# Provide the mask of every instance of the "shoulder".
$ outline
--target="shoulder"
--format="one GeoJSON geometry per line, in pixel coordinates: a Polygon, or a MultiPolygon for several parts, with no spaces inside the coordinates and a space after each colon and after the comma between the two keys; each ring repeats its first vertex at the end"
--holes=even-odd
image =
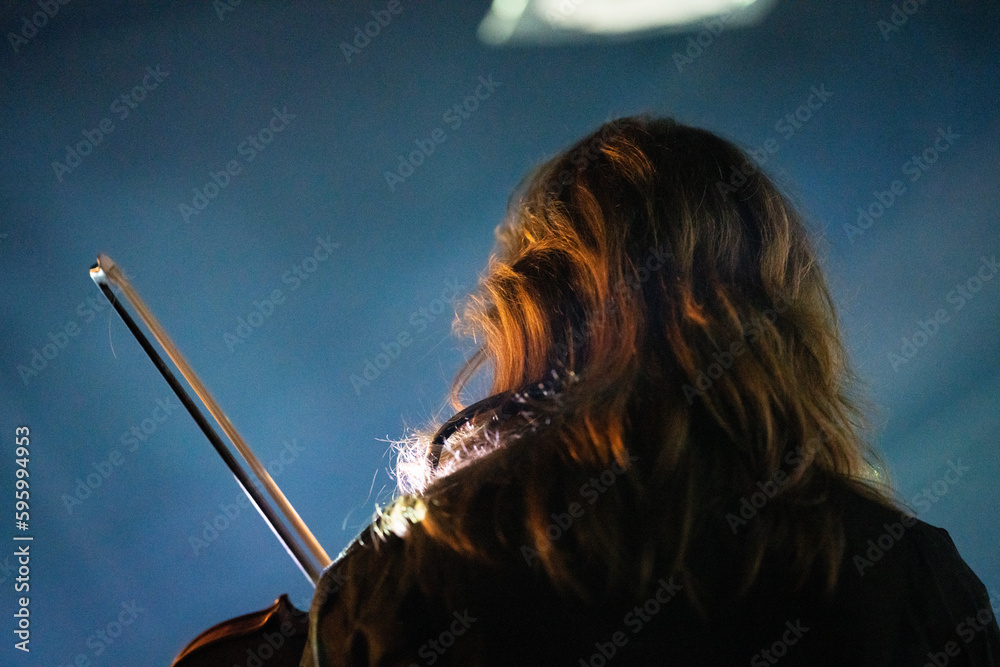
{"type": "Polygon", "coordinates": [[[375,660],[402,650],[407,644],[407,627],[394,627],[396,620],[405,616],[405,592],[412,579],[404,558],[405,543],[394,535],[380,537],[371,527],[352,541],[324,572],[317,587],[310,609],[309,641],[301,665],[311,667],[322,665],[354,665],[383,664],[375,660]]]}
{"type": "Polygon", "coordinates": [[[948,650],[961,651],[964,660],[954,664],[997,664],[992,660],[1000,660],[1000,636],[986,588],[961,555],[947,530],[930,524],[903,510],[889,506],[848,485],[832,491],[830,501],[840,507],[844,528],[844,552],[836,596],[826,613],[831,625],[836,622],[851,643],[894,664],[924,663],[932,653],[948,650]]]}
{"type": "Polygon", "coordinates": [[[592,639],[614,624],[614,611],[594,609],[585,614],[578,604],[556,594],[549,583],[520,558],[517,551],[486,561],[463,553],[429,536],[418,523],[403,536],[392,534],[355,540],[324,574],[310,610],[310,635],[302,667],[341,665],[442,665],[557,664],[571,654],[590,654],[592,639]]]}
{"type": "Polygon", "coordinates": [[[301,665],[398,665],[406,667],[412,664],[474,664],[461,659],[477,650],[467,628],[478,619],[478,612],[470,609],[470,601],[481,597],[474,592],[487,582],[497,580],[483,564],[471,562],[460,553],[426,531],[422,520],[424,497],[401,499],[386,509],[384,514],[350,543],[322,575],[310,608],[310,637],[301,665]],[[409,516],[391,516],[392,512],[402,512],[401,508],[410,508],[409,516]],[[439,660],[445,643],[448,648],[448,660],[439,660]],[[463,641],[452,647],[458,637],[463,635],[463,641]]]}
{"type": "Polygon", "coordinates": [[[386,507],[376,521],[351,542],[322,575],[310,609],[310,639],[301,665],[341,665],[480,664],[483,655],[512,655],[543,643],[527,636],[545,631],[549,640],[572,633],[569,604],[554,594],[549,584],[521,555],[523,502],[517,483],[518,471],[524,464],[521,447],[500,449],[452,472],[424,496],[405,496],[386,507]],[[540,623],[524,625],[527,617],[552,620],[547,629],[540,623]],[[521,633],[519,646],[508,646],[510,635],[521,633]]]}
{"type": "Polygon", "coordinates": [[[896,574],[901,568],[926,576],[951,576],[978,581],[975,575],[961,557],[953,540],[946,530],[923,521],[914,514],[893,505],[865,491],[865,487],[859,484],[839,483],[831,489],[830,502],[837,507],[842,518],[845,532],[845,574],[852,573],[857,580],[879,575],[879,571],[896,574]]]}

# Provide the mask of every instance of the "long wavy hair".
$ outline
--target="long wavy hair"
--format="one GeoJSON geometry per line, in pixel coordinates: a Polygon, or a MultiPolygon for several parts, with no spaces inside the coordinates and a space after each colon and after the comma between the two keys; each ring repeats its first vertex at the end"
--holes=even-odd
{"type": "Polygon", "coordinates": [[[399,455],[402,496],[384,516],[396,518],[418,506],[421,532],[437,544],[486,561],[499,549],[521,554],[560,587],[590,600],[611,590],[637,596],[665,572],[679,576],[690,600],[701,610],[725,589],[708,554],[735,548],[739,593],[750,590],[770,552],[779,552],[798,587],[813,581],[832,592],[843,555],[844,530],[840,516],[826,500],[833,484],[842,483],[894,508],[878,455],[865,439],[866,412],[840,338],[834,306],[806,226],[786,197],[743,150],[712,133],[665,119],[634,117],[612,121],[533,171],[514,192],[487,268],[456,321],[457,331],[473,337],[480,347],[459,372],[452,387],[453,404],[479,371],[492,372],[492,393],[511,392],[559,377],[559,389],[548,398],[527,400],[518,418],[488,421],[450,437],[436,471],[425,465],[426,438],[418,438],[399,455]],[[576,502],[582,512],[565,531],[553,531],[553,522],[576,502]]]}

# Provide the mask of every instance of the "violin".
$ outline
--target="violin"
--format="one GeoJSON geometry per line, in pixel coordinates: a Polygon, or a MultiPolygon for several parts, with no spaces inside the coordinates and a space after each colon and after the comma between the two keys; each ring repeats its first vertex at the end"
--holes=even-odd
{"type": "MultiPolygon", "coordinates": [[[[118,266],[106,255],[100,254],[89,272],[92,278],[233,474],[238,483],[308,580],[315,588],[323,571],[332,561],[224,413],[118,266]],[[112,288],[116,288],[144,323],[226,436],[230,445],[222,439],[148,339],[112,288]],[[245,469],[237,454],[250,470],[245,469]]],[[[187,645],[173,661],[174,667],[193,667],[241,664],[266,664],[270,667],[298,667],[308,636],[308,614],[292,605],[285,593],[268,608],[219,623],[199,635],[187,645]]]]}
{"type": "Polygon", "coordinates": [[[251,664],[251,656],[257,656],[258,664],[274,665],[280,667],[298,667],[308,639],[308,614],[293,606],[286,594],[282,594],[271,607],[225,621],[210,628],[191,641],[173,661],[172,667],[190,667],[251,664]]]}

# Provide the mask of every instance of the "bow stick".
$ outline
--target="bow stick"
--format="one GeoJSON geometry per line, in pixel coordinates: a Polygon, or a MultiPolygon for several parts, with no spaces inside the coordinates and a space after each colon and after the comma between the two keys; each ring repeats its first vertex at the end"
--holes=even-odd
{"type": "Polygon", "coordinates": [[[316,586],[323,571],[332,561],[258,459],[253,453],[120,269],[107,255],[99,254],[96,263],[90,270],[90,276],[101,290],[234,475],[238,483],[312,585],[316,586]],[[262,494],[229,448],[212,427],[194,402],[121,303],[111,286],[118,288],[169,357],[266,490],[267,496],[262,494]]]}

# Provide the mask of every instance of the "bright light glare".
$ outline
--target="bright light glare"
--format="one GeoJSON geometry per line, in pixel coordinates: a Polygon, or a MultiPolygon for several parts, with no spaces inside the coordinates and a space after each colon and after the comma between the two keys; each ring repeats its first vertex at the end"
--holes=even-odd
{"type": "Polygon", "coordinates": [[[502,44],[510,38],[517,26],[528,5],[528,0],[494,0],[490,11],[481,23],[478,29],[478,35],[482,41],[492,44],[502,44]]]}
{"type": "Polygon", "coordinates": [[[562,28],[574,29],[590,33],[622,33],[674,25],[681,25],[746,7],[755,0],[675,0],[669,3],[658,0],[536,0],[538,12],[547,22],[562,28]]]}
{"type": "Polygon", "coordinates": [[[495,0],[492,6],[491,11],[499,17],[506,20],[518,20],[528,6],[528,0],[495,0]]]}
{"type": "Polygon", "coordinates": [[[606,0],[494,0],[490,10],[479,26],[479,37],[487,43],[500,44],[509,40],[516,32],[523,37],[526,28],[537,36],[538,31],[555,29],[559,32],[612,35],[694,23],[708,18],[746,9],[758,0],[606,0]]]}

